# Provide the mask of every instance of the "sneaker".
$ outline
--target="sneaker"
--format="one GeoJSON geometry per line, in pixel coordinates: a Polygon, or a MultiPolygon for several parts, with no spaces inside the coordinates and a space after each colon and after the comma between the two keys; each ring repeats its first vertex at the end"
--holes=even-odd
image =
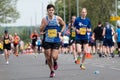
{"type": "Polygon", "coordinates": [[[111,53],[111,57],[114,58],[114,53],[111,53]]]}
{"type": "Polygon", "coordinates": [[[102,54],[100,53],[98,53],[99,57],[102,57],[102,54]]]}
{"type": "Polygon", "coordinates": [[[17,58],[18,56],[18,54],[14,54],[16,55],[17,58]]]}
{"type": "Polygon", "coordinates": [[[34,53],[34,57],[36,58],[37,57],[37,53],[34,53]]]}
{"type": "Polygon", "coordinates": [[[54,71],[51,71],[50,75],[50,79],[51,78],[55,77],[55,75],[54,71]]]}
{"type": "Polygon", "coordinates": [[[46,59],[45,62],[46,66],[48,63],[48,61],[46,59]]]}
{"type": "Polygon", "coordinates": [[[80,69],[85,70],[85,67],[82,63],[80,66],[80,69]]]}
{"type": "Polygon", "coordinates": [[[9,63],[9,61],[6,61],[7,66],[9,63]]]}
{"type": "Polygon", "coordinates": [[[75,60],[75,64],[77,64],[77,60],[75,60]]]}
{"type": "Polygon", "coordinates": [[[55,71],[56,70],[58,69],[58,65],[57,62],[54,62],[54,67],[53,65],[55,71]]]}

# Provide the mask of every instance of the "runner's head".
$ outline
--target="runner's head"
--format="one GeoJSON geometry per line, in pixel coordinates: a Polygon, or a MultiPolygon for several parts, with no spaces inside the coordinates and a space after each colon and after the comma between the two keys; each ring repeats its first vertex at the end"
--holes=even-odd
{"type": "Polygon", "coordinates": [[[81,16],[83,19],[86,18],[87,13],[87,9],[86,8],[82,8],[81,12],[81,16]]]}
{"type": "Polygon", "coordinates": [[[72,16],[72,17],[71,21],[74,22],[76,18],[76,16],[72,16]]]}
{"type": "Polygon", "coordinates": [[[8,34],[8,30],[5,30],[4,33],[7,34],[8,34]]]}
{"type": "Polygon", "coordinates": [[[48,15],[52,17],[54,15],[55,11],[55,6],[51,4],[48,4],[47,9],[48,15]]]}
{"type": "Polygon", "coordinates": [[[15,36],[17,36],[17,33],[14,33],[15,36]]]}

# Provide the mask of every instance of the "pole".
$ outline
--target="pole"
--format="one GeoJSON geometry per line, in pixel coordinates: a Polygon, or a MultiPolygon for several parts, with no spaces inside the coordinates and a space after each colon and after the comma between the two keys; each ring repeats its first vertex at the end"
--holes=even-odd
{"type": "Polygon", "coordinates": [[[79,17],[79,0],[76,0],[76,2],[77,6],[76,4],[77,10],[77,17],[79,17]]]}
{"type": "Polygon", "coordinates": [[[57,5],[57,16],[58,14],[58,0],[56,1],[57,5]]]}
{"type": "Polygon", "coordinates": [[[117,16],[117,11],[118,5],[117,0],[115,0],[115,13],[116,11],[115,15],[117,16]]]}
{"type": "Polygon", "coordinates": [[[65,0],[64,1],[64,20],[66,24],[66,8],[65,10],[66,5],[65,0]]]}

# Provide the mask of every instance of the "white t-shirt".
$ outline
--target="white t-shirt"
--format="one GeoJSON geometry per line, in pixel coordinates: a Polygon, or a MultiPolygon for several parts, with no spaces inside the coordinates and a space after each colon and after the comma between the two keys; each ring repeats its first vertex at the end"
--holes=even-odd
{"type": "Polygon", "coordinates": [[[65,35],[63,37],[63,43],[68,44],[69,44],[69,37],[65,35]]]}

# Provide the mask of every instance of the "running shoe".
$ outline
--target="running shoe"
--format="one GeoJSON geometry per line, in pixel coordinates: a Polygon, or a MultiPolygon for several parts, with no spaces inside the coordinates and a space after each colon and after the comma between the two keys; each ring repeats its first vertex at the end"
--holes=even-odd
{"type": "Polygon", "coordinates": [[[114,53],[111,53],[111,57],[114,58],[114,53]]]}
{"type": "Polygon", "coordinates": [[[50,79],[51,78],[55,77],[55,75],[54,71],[51,71],[50,75],[50,79]]]}
{"type": "Polygon", "coordinates": [[[82,63],[80,66],[80,69],[85,70],[85,67],[82,63]]]}
{"type": "Polygon", "coordinates": [[[16,57],[18,57],[18,53],[14,55],[16,55],[16,57]]]}
{"type": "Polygon", "coordinates": [[[48,61],[46,59],[45,62],[46,66],[48,63],[48,61]]]}
{"type": "Polygon", "coordinates": [[[9,63],[9,61],[6,61],[7,66],[9,63]]]}
{"type": "Polygon", "coordinates": [[[54,64],[53,68],[54,66],[54,70],[57,70],[58,69],[58,65],[56,61],[55,60],[54,64]]]}
{"type": "Polygon", "coordinates": [[[75,60],[75,64],[77,64],[77,60],[75,60]]]}

